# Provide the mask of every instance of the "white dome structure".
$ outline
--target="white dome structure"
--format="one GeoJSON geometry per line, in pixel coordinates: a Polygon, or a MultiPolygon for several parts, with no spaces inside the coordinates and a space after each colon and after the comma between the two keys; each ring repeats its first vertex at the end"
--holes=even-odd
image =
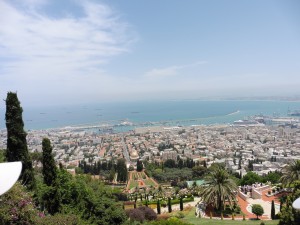
{"type": "Polygon", "coordinates": [[[300,210],[300,198],[299,198],[295,200],[292,205],[293,207],[294,208],[298,210],[300,210]]]}
{"type": "Polygon", "coordinates": [[[8,162],[6,163],[0,163],[0,195],[4,194],[6,192],[15,184],[19,177],[21,173],[22,167],[22,163],[20,162],[8,162]]]}

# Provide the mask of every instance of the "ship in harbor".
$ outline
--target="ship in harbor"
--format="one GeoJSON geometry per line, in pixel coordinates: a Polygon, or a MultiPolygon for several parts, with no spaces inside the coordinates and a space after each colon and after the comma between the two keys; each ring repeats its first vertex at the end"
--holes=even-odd
{"type": "Polygon", "coordinates": [[[236,120],[238,121],[234,121],[233,124],[235,126],[243,127],[247,126],[245,127],[251,126],[249,127],[258,126],[264,126],[264,124],[254,120],[236,120]]]}
{"type": "Polygon", "coordinates": [[[288,112],[288,116],[300,116],[300,110],[296,110],[290,111],[290,109],[288,112]]]}

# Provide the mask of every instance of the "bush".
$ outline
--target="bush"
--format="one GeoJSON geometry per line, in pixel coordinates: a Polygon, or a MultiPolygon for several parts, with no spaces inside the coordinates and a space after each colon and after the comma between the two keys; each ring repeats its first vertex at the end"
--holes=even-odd
{"type": "Polygon", "coordinates": [[[131,219],[129,220],[136,221],[141,222],[141,223],[145,220],[145,216],[144,212],[140,211],[142,210],[136,209],[128,209],[130,210],[126,210],[126,212],[127,216],[131,219]]]}
{"type": "Polygon", "coordinates": [[[143,211],[145,215],[145,219],[151,221],[151,220],[155,220],[157,219],[157,215],[153,209],[145,206],[141,206],[143,207],[140,207],[137,209],[143,211]]]}
{"type": "Polygon", "coordinates": [[[257,220],[259,215],[260,216],[263,215],[264,211],[263,207],[259,204],[253,204],[252,207],[252,213],[256,215],[257,216],[257,220]]]}
{"type": "Polygon", "coordinates": [[[141,222],[141,223],[145,220],[152,221],[157,219],[157,215],[154,211],[154,210],[150,208],[145,206],[141,206],[141,207],[134,209],[132,209],[126,210],[126,215],[131,219],[129,220],[136,221],[141,222]]]}
{"type": "Polygon", "coordinates": [[[184,213],[182,212],[176,212],[178,213],[174,216],[177,218],[181,219],[185,217],[184,213]]]}
{"type": "Polygon", "coordinates": [[[0,207],[0,224],[16,224],[20,225],[27,224],[35,224],[35,220],[38,212],[34,206],[33,201],[30,195],[26,191],[24,187],[18,182],[17,182],[10,191],[1,196],[0,207]]]}

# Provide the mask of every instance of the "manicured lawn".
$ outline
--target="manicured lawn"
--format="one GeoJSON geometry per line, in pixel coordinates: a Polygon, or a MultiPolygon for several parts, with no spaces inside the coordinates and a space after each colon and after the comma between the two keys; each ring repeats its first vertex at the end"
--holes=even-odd
{"type": "Polygon", "coordinates": [[[132,180],[130,180],[130,183],[129,188],[131,189],[132,188],[136,188],[134,187],[138,186],[138,181],[132,180]]]}
{"type": "Polygon", "coordinates": [[[131,173],[130,171],[130,175],[129,177],[131,178],[129,182],[129,187],[127,188],[131,189],[137,187],[135,186],[139,186],[139,181],[141,181],[145,183],[145,185],[150,186],[156,187],[157,185],[152,179],[148,179],[144,172],[140,172],[132,171],[131,173]]]}
{"type": "Polygon", "coordinates": [[[154,188],[156,184],[150,179],[146,179],[148,180],[144,180],[145,184],[149,186],[151,186],[151,184],[154,188]]]}
{"type": "Polygon", "coordinates": [[[240,220],[224,220],[208,219],[196,218],[195,215],[195,208],[193,208],[189,211],[187,212],[183,212],[185,213],[185,217],[181,220],[183,220],[192,224],[198,225],[261,225],[259,224],[263,221],[265,224],[266,225],[278,225],[279,220],[273,220],[275,221],[270,220],[266,221],[267,220],[244,220],[246,221],[240,220]]]}

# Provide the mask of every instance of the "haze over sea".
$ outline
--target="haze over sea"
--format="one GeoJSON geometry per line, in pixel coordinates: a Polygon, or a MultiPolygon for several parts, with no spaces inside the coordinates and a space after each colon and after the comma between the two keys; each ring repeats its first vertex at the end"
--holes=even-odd
{"type": "MultiPolygon", "coordinates": [[[[26,130],[33,130],[55,128],[62,128],[67,126],[90,125],[99,125],[103,124],[116,125],[126,121],[134,123],[137,126],[144,126],[148,122],[160,124],[167,126],[179,125],[183,126],[205,124],[218,124],[231,123],[236,120],[241,119],[246,119],[247,117],[260,114],[274,116],[286,116],[288,110],[295,110],[300,109],[300,102],[284,101],[208,101],[193,100],[189,101],[158,101],[106,103],[79,105],[73,105],[29,108],[23,107],[23,118],[26,130]]],[[[0,128],[5,129],[5,109],[0,109],[0,128]]]]}

